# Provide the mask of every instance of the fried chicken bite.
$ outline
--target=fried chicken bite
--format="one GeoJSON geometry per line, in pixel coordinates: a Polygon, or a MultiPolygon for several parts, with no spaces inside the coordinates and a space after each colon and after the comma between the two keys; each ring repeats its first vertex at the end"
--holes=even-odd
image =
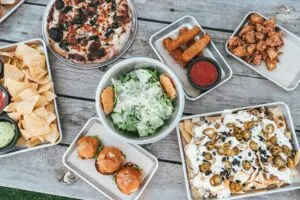
{"type": "Polygon", "coordinates": [[[263,23],[264,19],[264,18],[259,15],[255,13],[256,14],[252,14],[250,17],[249,23],[253,24],[262,23],[263,23]]]}
{"type": "Polygon", "coordinates": [[[243,57],[247,55],[247,51],[245,47],[243,46],[239,46],[233,49],[233,54],[239,57],[243,57]]]}
{"type": "Polygon", "coordinates": [[[124,155],[122,153],[118,148],[114,147],[104,147],[100,152],[97,158],[96,163],[96,168],[99,173],[106,175],[110,175],[120,169],[125,159],[124,155]]]}
{"type": "Polygon", "coordinates": [[[237,36],[232,37],[228,42],[228,47],[231,52],[236,56],[241,58],[247,62],[254,65],[260,65],[263,60],[266,64],[268,70],[274,70],[278,62],[279,62],[280,48],[282,48],[284,44],[283,33],[277,26],[276,28],[276,22],[275,18],[265,19],[261,16],[257,14],[252,14],[249,18],[248,24],[245,25],[240,31],[237,36]]]}
{"type": "Polygon", "coordinates": [[[141,184],[141,176],[142,176],[141,172],[138,167],[138,166],[131,163],[127,163],[126,165],[116,173],[116,183],[121,192],[125,193],[125,194],[129,195],[137,191],[141,184]]]}

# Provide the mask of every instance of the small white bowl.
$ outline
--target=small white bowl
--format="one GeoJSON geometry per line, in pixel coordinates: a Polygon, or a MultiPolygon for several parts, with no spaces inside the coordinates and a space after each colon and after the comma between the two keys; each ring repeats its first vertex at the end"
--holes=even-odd
{"type": "Polygon", "coordinates": [[[130,58],[116,64],[104,75],[99,84],[96,93],[96,110],[100,120],[106,131],[125,142],[135,144],[146,144],[155,142],[165,137],[176,127],[179,122],[183,112],[185,100],[182,86],[179,80],[173,71],[169,67],[162,63],[156,60],[150,58],[142,57],[137,57],[133,58],[130,58]],[[100,95],[103,89],[108,86],[112,85],[112,79],[118,79],[122,75],[133,70],[146,67],[156,69],[159,74],[164,74],[171,78],[175,87],[177,92],[177,96],[175,100],[175,109],[172,114],[170,118],[166,120],[164,125],[158,129],[156,133],[150,136],[142,137],[132,137],[125,135],[123,130],[120,130],[117,126],[113,124],[112,120],[108,118],[106,114],[103,111],[100,101],[100,95]]]}

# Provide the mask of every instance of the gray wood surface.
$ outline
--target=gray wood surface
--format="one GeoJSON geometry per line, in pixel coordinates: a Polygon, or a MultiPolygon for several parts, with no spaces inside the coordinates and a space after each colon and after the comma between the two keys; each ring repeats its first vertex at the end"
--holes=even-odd
{"type": "MultiPolygon", "coordinates": [[[[139,17],[138,24],[138,34],[131,48],[121,59],[138,55],[156,58],[148,43],[149,37],[169,23],[187,14],[195,17],[212,36],[215,43],[233,70],[234,76],[229,82],[195,102],[187,101],[184,110],[185,114],[195,114],[216,111],[225,109],[276,101],[284,101],[290,106],[296,129],[300,137],[300,94],[299,89],[287,93],[267,80],[228,56],[224,49],[224,43],[247,12],[254,10],[268,16],[276,16],[281,24],[300,37],[300,2],[289,0],[255,1],[229,0],[223,1],[201,0],[196,1],[188,0],[134,0],[139,17]]],[[[54,147],[5,158],[0,160],[0,185],[10,187],[83,199],[105,199],[102,195],[79,179],[73,184],[64,184],[62,178],[67,171],[62,164],[61,157],[80,129],[89,118],[96,115],[94,101],[95,90],[101,78],[110,66],[101,69],[87,70],[80,70],[69,67],[60,62],[50,53],[51,66],[58,100],[59,111],[64,135],[61,144],[54,147]]],[[[159,169],[140,199],[186,199],[186,194],[176,133],[174,130],[171,134],[159,142],[143,146],[150,152],[159,158],[159,169]]],[[[0,46],[6,45],[18,41],[22,41],[34,38],[41,38],[41,26],[43,13],[48,0],[28,0],[0,26],[0,46]]],[[[300,190],[264,196],[255,199],[300,199],[300,190]]]]}

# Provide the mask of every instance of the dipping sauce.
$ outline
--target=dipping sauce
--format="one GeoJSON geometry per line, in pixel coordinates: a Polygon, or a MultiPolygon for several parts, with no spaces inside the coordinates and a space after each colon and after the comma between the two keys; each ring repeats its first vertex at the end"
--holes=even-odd
{"type": "Polygon", "coordinates": [[[5,147],[9,145],[12,141],[15,135],[15,126],[12,124],[8,122],[0,122],[0,149],[5,147]]]}
{"type": "Polygon", "coordinates": [[[0,92],[0,114],[6,106],[7,104],[7,96],[1,89],[0,92]]]}
{"type": "Polygon", "coordinates": [[[202,87],[208,87],[212,85],[217,81],[219,74],[217,68],[213,63],[206,60],[200,60],[192,64],[189,74],[191,81],[196,85],[202,87]]]}

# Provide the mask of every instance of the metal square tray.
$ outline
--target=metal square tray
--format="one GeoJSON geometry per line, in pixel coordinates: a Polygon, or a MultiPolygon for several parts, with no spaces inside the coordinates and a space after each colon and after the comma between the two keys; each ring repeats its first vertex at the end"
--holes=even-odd
{"type": "MultiPolygon", "coordinates": [[[[273,71],[268,71],[264,62],[257,66],[252,65],[246,62],[242,59],[234,55],[228,48],[228,40],[225,45],[226,52],[242,63],[258,73],[271,81],[280,87],[287,91],[291,91],[296,89],[296,88],[300,82],[300,68],[297,63],[299,62],[298,58],[300,54],[300,38],[294,34],[290,32],[283,27],[277,24],[277,26],[282,32],[283,30],[285,44],[283,48],[279,50],[284,53],[279,56],[280,61],[277,65],[277,68],[273,71]]],[[[232,35],[231,35],[229,39],[238,34],[244,25],[247,24],[249,18],[251,14],[257,14],[261,16],[266,19],[268,19],[259,13],[255,12],[249,12],[244,18],[232,35]]]]}
{"type": "Polygon", "coordinates": [[[184,16],[151,36],[149,40],[150,45],[160,60],[168,65],[176,74],[180,80],[183,86],[185,93],[186,98],[193,101],[198,99],[207,94],[221,85],[227,81],[232,77],[232,71],[228,64],[219,51],[212,40],[210,43],[203,51],[204,56],[209,57],[213,59],[220,65],[221,69],[221,78],[220,83],[211,89],[206,91],[201,92],[200,90],[193,87],[188,81],[186,69],[182,67],[169,55],[168,51],[164,48],[163,44],[163,40],[167,37],[176,37],[180,28],[185,27],[191,28],[195,26],[199,26],[203,34],[205,32],[199,24],[194,17],[190,16],[184,16]]]}
{"type": "Polygon", "coordinates": [[[19,7],[26,1],[24,0],[18,0],[18,2],[14,5],[2,6],[3,11],[3,15],[1,16],[0,17],[0,24],[10,15],[19,7]]]}
{"type": "MultiPolygon", "coordinates": [[[[185,117],[184,116],[181,120],[196,118],[212,116],[219,116],[223,113],[228,111],[235,112],[242,110],[246,110],[256,108],[265,107],[269,108],[274,107],[280,107],[283,112],[287,125],[292,134],[294,143],[294,147],[298,152],[299,150],[299,145],[293,123],[290,111],[288,105],[282,102],[273,102],[275,103],[270,103],[258,105],[239,108],[226,110],[222,111],[214,112],[203,114],[193,115],[185,117]]],[[[290,185],[284,187],[273,189],[265,190],[261,190],[250,192],[244,194],[238,195],[234,195],[227,198],[228,200],[237,199],[262,195],[271,194],[278,192],[284,192],[292,190],[300,189],[300,167],[298,167],[297,172],[298,172],[294,180],[294,183],[290,185]]],[[[181,157],[183,165],[183,170],[185,181],[187,196],[189,200],[193,200],[191,190],[189,184],[187,169],[186,164],[186,160],[184,150],[184,142],[183,144],[184,138],[183,140],[178,125],[176,129],[179,144],[181,157]]]]}
{"type": "MultiPolygon", "coordinates": [[[[22,146],[16,146],[9,152],[4,154],[0,154],[0,158],[9,156],[21,153],[39,149],[48,147],[53,146],[59,143],[62,139],[62,132],[61,128],[60,121],[57,104],[56,98],[55,97],[53,101],[55,110],[57,125],[58,130],[60,134],[60,136],[57,142],[53,144],[49,143],[40,144],[40,145],[30,148],[22,146]]],[[[42,47],[44,55],[45,55],[47,68],[48,69],[48,73],[52,82],[53,82],[50,65],[49,58],[46,45],[44,41],[40,39],[34,39],[30,40],[5,46],[1,47],[0,46],[0,51],[11,51],[15,50],[18,44],[23,43],[30,45],[34,44],[39,45],[42,47]]],[[[53,88],[53,92],[55,93],[54,86],[53,88]]]]}
{"type": "Polygon", "coordinates": [[[108,198],[114,200],[125,200],[138,199],[144,190],[156,171],[158,167],[158,159],[138,145],[131,145],[121,141],[111,135],[105,131],[98,118],[90,118],[84,126],[70,146],[65,153],[63,157],[63,162],[65,166],[90,185],[108,198]],[[87,135],[98,136],[105,146],[114,146],[120,149],[126,156],[126,162],[131,162],[138,165],[143,170],[142,183],[139,190],[134,193],[130,195],[126,195],[121,192],[118,188],[112,175],[103,175],[98,172],[95,167],[95,159],[84,160],[78,159],[77,148],[77,141],[82,137],[87,135]]]}

